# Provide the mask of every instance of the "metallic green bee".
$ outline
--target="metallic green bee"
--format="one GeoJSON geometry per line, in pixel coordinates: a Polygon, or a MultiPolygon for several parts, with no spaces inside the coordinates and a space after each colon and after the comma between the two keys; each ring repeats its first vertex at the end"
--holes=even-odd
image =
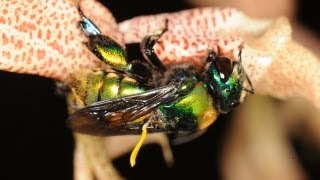
{"type": "Polygon", "coordinates": [[[187,64],[165,67],[154,52],[153,47],[162,34],[167,31],[167,27],[160,32],[145,37],[140,46],[144,58],[140,60],[129,60],[125,49],[114,40],[107,36],[101,34],[97,26],[81,13],[82,19],[80,23],[82,29],[87,35],[89,40],[86,44],[89,50],[101,60],[111,66],[112,70],[91,71],[81,76],[72,76],[69,84],[73,96],[85,106],[69,116],[67,123],[74,131],[87,134],[103,136],[141,133],[142,126],[147,123],[148,132],[191,132],[205,128],[215,121],[219,113],[228,113],[240,103],[248,92],[253,93],[253,88],[241,64],[241,49],[239,53],[240,62],[231,61],[229,58],[220,56],[213,51],[209,52],[202,72],[197,72],[192,64],[187,64]],[[243,85],[246,80],[251,88],[246,90],[243,85]]]}

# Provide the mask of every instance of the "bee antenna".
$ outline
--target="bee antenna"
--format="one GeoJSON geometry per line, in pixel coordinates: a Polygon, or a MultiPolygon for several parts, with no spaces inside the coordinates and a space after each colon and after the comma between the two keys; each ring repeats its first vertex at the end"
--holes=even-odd
{"type": "MultiPolygon", "coordinates": [[[[250,87],[252,89],[248,89],[243,87],[242,89],[247,92],[251,94],[254,94],[254,90],[251,84],[250,87]]],[[[249,84],[250,84],[250,83],[249,82],[249,84]]]]}
{"type": "Polygon", "coordinates": [[[252,94],[254,94],[254,91],[252,83],[247,74],[245,73],[246,78],[248,83],[250,87],[250,89],[248,89],[244,88],[244,90],[252,94]]]}
{"type": "Polygon", "coordinates": [[[243,48],[239,47],[238,60],[239,58],[240,66],[241,66],[243,70],[248,83],[250,87],[250,89],[244,88],[243,86],[243,90],[252,94],[254,94],[254,91],[253,86],[250,79],[249,78],[242,65],[242,49],[243,48]]]}

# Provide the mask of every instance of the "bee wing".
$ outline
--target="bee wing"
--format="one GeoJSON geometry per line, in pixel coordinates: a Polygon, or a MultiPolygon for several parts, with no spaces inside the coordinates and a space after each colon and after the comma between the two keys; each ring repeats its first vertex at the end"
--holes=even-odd
{"type": "Polygon", "coordinates": [[[131,134],[135,134],[140,132],[141,122],[136,124],[136,129],[135,125],[125,126],[129,123],[151,112],[160,105],[168,103],[173,101],[177,99],[180,95],[178,92],[180,86],[176,84],[170,84],[141,93],[133,95],[122,97],[115,99],[106,100],[97,102],[77,111],[69,116],[67,123],[70,128],[77,132],[89,134],[94,135],[100,135],[104,136],[108,135],[131,134]]]}

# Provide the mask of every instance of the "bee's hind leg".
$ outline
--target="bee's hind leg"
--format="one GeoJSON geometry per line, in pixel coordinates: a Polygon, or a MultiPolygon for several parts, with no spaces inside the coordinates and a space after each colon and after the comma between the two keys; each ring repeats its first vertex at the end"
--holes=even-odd
{"type": "Polygon", "coordinates": [[[83,14],[83,13],[79,6],[78,7],[79,15],[80,15],[82,20],[80,22],[79,20],[79,25],[82,30],[88,37],[90,36],[94,36],[100,34],[101,34],[101,32],[97,25],[83,14]]]}

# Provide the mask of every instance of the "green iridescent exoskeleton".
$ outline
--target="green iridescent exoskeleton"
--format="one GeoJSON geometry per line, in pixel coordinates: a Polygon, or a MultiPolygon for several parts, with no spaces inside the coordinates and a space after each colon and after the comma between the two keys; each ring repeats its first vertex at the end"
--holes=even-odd
{"type": "Polygon", "coordinates": [[[97,34],[99,35],[90,36],[89,40],[86,44],[89,49],[90,50],[100,59],[104,62],[110,65],[114,68],[118,70],[124,71],[128,71],[130,68],[129,64],[127,61],[126,52],[122,46],[115,41],[109,37],[103,35],[97,34]]]}
{"type": "Polygon", "coordinates": [[[169,131],[175,131],[176,129],[186,131],[190,130],[191,131],[204,128],[207,124],[211,124],[215,119],[218,115],[213,106],[212,102],[211,97],[206,88],[205,84],[198,82],[195,86],[193,90],[186,96],[177,101],[168,104],[162,105],[159,108],[162,115],[166,118],[161,120],[166,124],[166,128],[169,131]]]}
{"type": "Polygon", "coordinates": [[[220,56],[213,51],[209,51],[202,71],[198,72],[192,64],[182,64],[165,67],[153,50],[153,46],[167,29],[168,20],[163,30],[145,37],[139,46],[143,59],[128,60],[126,50],[109,37],[101,34],[99,29],[88,19],[84,16],[80,24],[89,39],[87,46],[98,58],[112,67],[112,72],[101,70],[72,75],[69,82],[72,97],[83,106],[76,109],[74,113],[70,115],[67,121],[69,126],[75,131],[87,134],[105,136],[110,135],[137,134],[141,133],[142,126],[146,123],[148,132],[171,132],[176,133],[185,131],[190,132],[206,128],[216,120],[219,114],[229,112],[240,103],[247,92],[254,93],[251,84],[241,64],[241,49],[239,55],[240,62],[233,61],[226,57],[220,56]],[[243,86],[246,80],[251,87],[250,91],[243,86]]]}
{"type": "MultiPolygon", "coordinates": [[[[247,89],[243,87],[243,83],[247,80],[251,88],[252,87],[251,83],[246,74],[240,63],[235,61],[231,61],[225,57],[219,57],[214,53],[208,56],[214,57],[214,61],[207,67],[206,66],[207,82],[210,87],[212,94],[216,101],[217,107],[220,113],[228,113],[237,106],[243,100],[245,93],[243,92],[248,92],[253,93],[253,89],[247,89]]],[[[241,49],[238,55],[241,63],[241,49]]]]}
{"type": "Polygon", "coordinates": [[[73,94],[79,98],[84,106],[90,105],[91,104],[102,100],[113,99],[134,94],[140,93],[145,91],[144,87],[140,86],[137,81],[125,74],[120,74],[113,71],[110,72],[98,70],[96,71],[83,71],[79,74],[73,75],[69,78],[69,85],[71,86],[74,93],[73,94]]]}

